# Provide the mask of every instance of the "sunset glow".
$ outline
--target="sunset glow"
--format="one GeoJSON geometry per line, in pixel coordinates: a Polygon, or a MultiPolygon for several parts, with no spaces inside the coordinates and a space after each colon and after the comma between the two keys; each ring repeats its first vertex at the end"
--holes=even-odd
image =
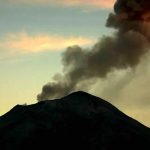
{"type": "Polygon", "coordinates": [[[21,53],[35,53],[45,51],[61,51],[68,47],[68,46],[72,46],[77,44],[82,46],[89,45],[93,43],[94,43],[94,39],[85,37],[67,37],[51,35],[42,35],[44,34],[38,35],[29,35],[25,32],[20,32],[22,33],[12,34],[14,33],[7,34],[5,38],[0,42],[0,47],[4,49],[8,49],[12,52],[21,53]]]}

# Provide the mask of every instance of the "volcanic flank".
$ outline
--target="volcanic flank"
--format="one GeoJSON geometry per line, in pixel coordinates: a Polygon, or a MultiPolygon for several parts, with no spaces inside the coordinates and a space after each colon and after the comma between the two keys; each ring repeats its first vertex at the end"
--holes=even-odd
{"type": "Polygon", "coordinates": [[[25,106],[17,105],[9,112],[0,118],[0,150],[12,150],[43,149],[60,149],[75,150],[79,149],[90,150],[132,150],[145,150],[150,148],[149,144],[150,140],[150,129],[141,124],[135,120],[129,117],[120,111],[115,107],[106,101],[99,98],[83,92],[75,92],[65,97],[60,99],[43,101],[33,105],[25,106]]]}

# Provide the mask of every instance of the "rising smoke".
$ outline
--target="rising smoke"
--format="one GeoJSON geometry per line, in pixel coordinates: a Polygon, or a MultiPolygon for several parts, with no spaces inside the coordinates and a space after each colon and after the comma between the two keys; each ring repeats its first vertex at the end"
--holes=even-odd
{"type": "MultiPolygon", "coordinates": [[[[62,57],[62,61],[64,68],[63,75],[58,75],[54,77],[54,82],[46,84],[42,89],[42,93],[38,95],[37,99],[40,101],[47,99],[60,97],[66,95],[71,92],[76,90],[83,81],[87,81],[93,79],[103,78],[107,76],[107,74],[115,69],[120,69],[133,68],[140,62],[141,58],[144,54],[150,50],[150,2],[147,0],[117,0],[114,6],[114,13],[110,13],[105,26],[116,29],[115,34],[111,36],[105,36],[99,41],[89,50],[83,49],[78,46],[68,47],[66,51],[64,52],[62,57]]],[[[91,86],[91,84],[85,86],[91,86]]]]}

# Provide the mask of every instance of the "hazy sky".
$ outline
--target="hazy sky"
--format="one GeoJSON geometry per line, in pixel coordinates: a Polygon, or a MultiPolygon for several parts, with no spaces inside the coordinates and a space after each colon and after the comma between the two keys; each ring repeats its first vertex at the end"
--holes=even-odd
{"type": "MultiPolygon", "coordinates": [[[[105,25],[108,14],[113,11],[113,6],[114,0],[60,0],[6,0],[0,2],[0,65],[0,115],[2,115],[15,105],[27,103],[28,104],[36,102],[36,97],[41,91],[43,85],[51,81],[54,74],[62,71],[61,54],[68,46],[76,45],[77,44],[82,47],[90,47],[99,39],[104,35],[111,35],[114,30],[106,28],[105,25]]],[[[93,87],[90,92],[106,99],[125,112],[147,125],[150,126],[150,122],[148,118],[150,114],[149,108],[150,106],[150,98],[149,94],[150,88],[149,82],[150,70],[149,63],[150,57],[148,53],[134,70],[130,69],[115,71],[108,75],[107,79],[100,79],[93,87]]]]}

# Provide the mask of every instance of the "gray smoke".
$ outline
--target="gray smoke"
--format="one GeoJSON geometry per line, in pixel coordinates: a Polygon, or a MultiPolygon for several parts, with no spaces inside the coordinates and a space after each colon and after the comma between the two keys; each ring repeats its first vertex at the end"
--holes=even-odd
{"type": "MultiPolygon", "coordinates": [[[[84,49],[78,46],[68,47],[66,51],[62,54],[62,61],[64,68],[63,75],[56,75],[54,78],[54,82],[46,84],[42,89],[42,93],[38,95],[37,99],[40,101],[47,99],[56,98],[66,95],[73,91],[78,90],[78,87],[83,87],[79,85],[84,81],[88,81],[95,78],[94,82],[98,78],[106,78],[107,74],[115,69],[125,69],[129,67],[133,68],[140,62],[141,58],[145,53],[149,51],[150,47],[150,2],[147,0],[117,0],[114,6],[114,13],[110,13],[105,26],[116,29],[115,35],[109,36],[105,36],[93,46],[90,50],[84,49]]],[[[92,85],[90,83],[87,87],[92,85]]]]}

